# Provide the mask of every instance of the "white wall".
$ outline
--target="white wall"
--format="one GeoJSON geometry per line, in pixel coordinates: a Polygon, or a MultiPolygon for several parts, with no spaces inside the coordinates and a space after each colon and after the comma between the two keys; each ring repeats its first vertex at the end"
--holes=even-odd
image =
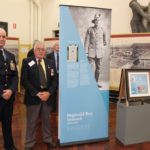
{"type": "Polygon", "coordinates": [[[18,37],[20,38],[20,42],[25,44],[28,43],[29,43],[29,28],[30,24],[29,20],[30,18],[29,16],[30,12],[30,8],[29,1],[31,0],[1,0],[0,9],[0,21],[8,22],[8,36],[13,37],[18,37]],[[15,23],[16,25],[16,29],[13,29],[13,24],[15,23]]]}
{"type": "MultiPolygon", "coordinates": [[[[111,33],[114,34],[118,34],[131,33],[130,25],[130,21],[132,16],[131,8],[130,10],[129,4],[130,0],[5,0],[1,0],[0,9],[0,21],[8,22],[8,32],[10,37],[19,37],[20,39],[20,43],[23,44],[32,44],[32,42],[37,36],[40,40],[46,37],[52,37],[52,30],[54,30],[58,29],[59,15],[59,4],[69,5],[84,6],[96,7],[103,8],[108,8],[112,9],[112,16],[111,33]],[[39,14],[38,19],[38,25],[34,24],[34,15],[31,13],[34,13],[32,1],[34,1],[40,6],[38,14],[39,14]],[[16,25],[16,29],[13,29],[13,24],[15,23],[16,25]],[[36,28],[38,33],[34,33],[36,28]]],[[[138,0],[139,3],[143,5],[147,5],[149,2],[149,0],[138,0]]]]}
{"type": "MultiPolygon", "coordinates": [[[[69,5],[84,6],[96,7],[103,8],[108,8],[112,9],[112,13],[111,30],[111,34],[122,34],[131,33],[130,22],[132,15],[131,9],[129,6],[129,2],[132,0],[41,0],[42,8],[42,32],[41,34],[42,38],[47,37],[52,37],[52,30],[54,30],[58,29],[59,15],[59,4],[69,5]]],[[[138,0],[139,3],[143,5],[148,5],[149,1],[150,0],[138,0]]]]}
{"type": "Polygon", "coordinates": [[[18,37],[20,40],[20,44],[29,45],[29,44],[33,45],[32,44],[35,39],[40,39],[41,37],[40,32],[41,34],[41,10],[39,4],[40,4],[40,0],[3,0],[5,1],[0,0],[2,1],[0,5],[0,21],[7,22],[8,22],[8,36],[11,37],[18,37]],[[13,24],[16,24],[16,29],[13,28],[13,24]],[[38,13],[37,11],[38,8],[38,13]]]}

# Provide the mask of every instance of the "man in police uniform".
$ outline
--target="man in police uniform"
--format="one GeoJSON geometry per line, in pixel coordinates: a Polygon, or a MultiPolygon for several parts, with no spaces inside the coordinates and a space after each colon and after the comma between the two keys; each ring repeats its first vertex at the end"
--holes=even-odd
{"type": "MultiPolygon", "coordinates": [[[[93,19],[92,22],[94,25],[94,26],[88,28],[86,34],[84,43],[84,47],[86,51],[87,56],[90,64],[91,64],[92,69],[95,75],[96,82],[98,82],[100,74],[101,65],[104,53],[104,46],[106,46],[106,37],[105,32],[104,32],[102,27],[99,26],[99,22],[101,14],[96,14],[93,19]]],[[[100,85],[97,86],[101,87],[100,85]]]]}
{"type": "Polygon", "coordinates": [[[13,54],[4,49],[4,47],[6,40],[6,33],[4,29],[0,28],[0,119],[2,123],[2,129],[4,141],[4,144],[5,150],[17,150],[14,145],[12,134],[12,127],[11,129],[13,110],[13,103],[15,99],[15,93],[17,89],[18,85],[18,72],[17,70],[15,58],[13,54]]]}

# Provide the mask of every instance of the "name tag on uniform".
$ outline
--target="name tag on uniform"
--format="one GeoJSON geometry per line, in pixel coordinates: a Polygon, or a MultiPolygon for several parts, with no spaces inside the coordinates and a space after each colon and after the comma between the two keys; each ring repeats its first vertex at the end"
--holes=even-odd
{"type": "Polygon", "coordinates": [[[35,63],[36,62],[32,60],[32,61],[27,64],[31,67],[32,67],[35,63]]]}

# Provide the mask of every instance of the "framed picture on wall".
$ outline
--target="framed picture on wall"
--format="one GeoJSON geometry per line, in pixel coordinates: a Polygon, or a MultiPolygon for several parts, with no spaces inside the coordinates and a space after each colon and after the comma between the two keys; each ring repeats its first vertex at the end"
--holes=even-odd
{"type": "Polygon", "coordinates": [[[126,78],[126,86],[127,98],[129,101],[134,99],[134,100],[150,98],[150,70],[148,69],[127,69],[125,70],[126,78]]]}
{"type": "Polygon", "coordinates": [[[8,35],[8,23],[6,22],[1,22],[0,20],[0,27],[4,29],[6,32],[7,37],[8,35]]]}
{"type": "Polygon", "coordinates": [[[9,51],[15,55],[15,60],[16,58],[17,65],[19,65],[19,38],[15,37],[7,37],[6,40],[6,45],[3,47],[5,48],[9,51]]]}

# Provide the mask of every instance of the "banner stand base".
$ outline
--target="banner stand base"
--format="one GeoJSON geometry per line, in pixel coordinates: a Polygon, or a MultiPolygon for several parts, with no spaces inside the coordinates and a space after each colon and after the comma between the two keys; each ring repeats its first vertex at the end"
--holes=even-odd
{"type": "MultiPolygon", "coordinates": [[[[90,140],[78,141],[65,143],[59,143],[60,146],[67,146],[72,145],[85,144],[85,143],[88,144],[86,143],[91,143],[103,141],[108,141],[109,140],[108,136],[107,138],[103,138],[90,140]]],[[[60,140],[59,139],[59,141],[60,141],[60,140]]]]}

